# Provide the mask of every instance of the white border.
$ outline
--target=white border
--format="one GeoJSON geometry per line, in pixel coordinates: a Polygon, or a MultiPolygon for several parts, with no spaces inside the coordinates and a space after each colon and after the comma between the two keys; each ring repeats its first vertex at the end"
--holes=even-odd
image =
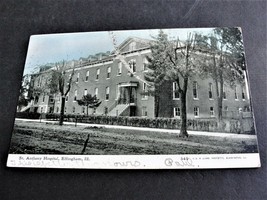
{"type": "Polygon", "coordinates": [[[51,155],[29,154],[9,154],[8,157],[7,166],[10,167],[37,168],[59,168],[92,169],[200,169],[223,168],[257,168],[261,167],[259,153],[249,153],[247,154],[220,154],[180,155],[51,155]]]}

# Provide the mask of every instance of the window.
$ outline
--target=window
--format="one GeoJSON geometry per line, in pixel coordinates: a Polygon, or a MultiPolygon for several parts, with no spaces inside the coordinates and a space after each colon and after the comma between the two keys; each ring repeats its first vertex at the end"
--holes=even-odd
{"type": "Polygon", "coordinates": [[[79,91],[75,90],[74,95],[74,101],[78,100],[77,99],[78,92],[79,91]]]}
{"type": "Polygon", "coordinates": [[[97,69],[96,74],[96,80],[99,80],[100,70],[101,69],[97,69]]]}
{"type": "Polygon", "coordinates": [[[223,99],[226,100],[227,99],[226,95],[225,86],[223,88],[223,99]]]}
{"type": "Polygon", "coordinates": [[[142,94],[142,99],[144,100],[148,99],[147,91],[148,93],[147,88],[147,84],[145,83],[143,83],[143,93],[145,94],[142,94]]]}
{"type": "Polygon", "coordinates": [[[75,113],[75,107],[73,105],[73,113],[75,113]]]}
{"type": "Polygon", "coordinates": [[[79,81],[79,77],[80,73],[77,74],[76,83],[80,82],[79,81]]]}
{"type": "Polygon", "coordinates": [[[179,107],[174,107],[174,117],[180,117],[181,115],[181,111],[179,107]]]}
{"type": "Polygon", "coordinates": [[[59,113],[59,107],[56,107],[56,112],[59,113]]]}
{"type": "Polygon", "coordinates": [[[85,81],[87,82],[89,79],[89,70],[88,72],[87,70],[86,75],[85,81]]]}
{"type": "Polygon", "coordinates": [[[224,109],[224,111],[228,111],[228,106],[225,106],[224,109]]]}
{"type": "Polygon", "coordinates": [[[210,107],[210,116],[213,117],[214,117],[214,107],[210,107]]]}
{"type": "Polygon", "coordinates": [[[129,51],[132,51],[136,49],[136,42],[133,42],[129,44],[129,51]]]}
{"type": "Polygon", "coordinates": [[[54,103],[54,99],[51,97],[49,97],[49,101],[50,103],[54,103]]]}
{"type": "Polygon", "coordinates": [[[39,98],[40,97],[36,96],[35,97],[34,103],[37,104],[39,100],[39,98]]]}
{"type": "Polygon", "coordinates": [[[118,69],[117,74],[119,77],[122,73],[122,63],[120,61],[118,64],[118,69]]]}
{"type": "Polygon", "coordinates": [[[141,112],[142,116],[147,116],[148,115],[147,111],[147,107],[142,107],[142,114],[141,112]]]}
{"type": "Polygon", "coordinates": [[[41,111],[39,112],[43,113],[43,107],[41,107],[41,111]]]}
{"type": "Polygon", "coordinates": [[[43,102],[45,102],[45,94],[43,94],[43,102]]]}
{"type": "Polygon", "coordinates": [[[116,91],[117,89],[116,94],[116,99],[119,99],[120,95],[120,84],[117,84],[116,91]]]}
{"type": "Polygon", "coordinates": [[[194,99],[198,99],[198,86],[196,81],[194,81],[193,84],[193,97],[194,99]]]}
{"type": "Polygon", "coordinates": [[[130,68],[133,73],[137,72],[136,71],[136,61],[133,59],[128,62],[130,68]]]}
{"type": "Polygon", "coordinates": [[[213,99],[213,92],[212,94],[213,88],[212,83],[209,83],[209,99],[213,99]]]}
{"type": "Polygon", "coordinates": [[[65,98],[66,103],[68,100],[68,95],[69,97],[68,93],[65,98]]]}
{"type": "Polygon", "coordinates": [[[250,107],[248,106],[244,106],[244,112],[249,112],[250,111],[250,107]]]}
{"type": "Polygon", "coordinates": [[[49,107],[49,113],[53,113],[53,107],[49,107]]]}
{"type": "Polygon", "coordinates": [[[104,114],[107,115],[108,113],[108,107],[104,107],[104,114]]]}
{"type": "Polygon", "coordinates": [[[195,117],[199,117],[199,107],[194,107],[194,115],[195,117]]]}
{"type": "Polygon", "coordinates": [[[173,82],[173,99],[179,99],[180,97],[180,95],[178,91],[178,86],[176,82],[173,82]]]}
{"type": "Polygon", "coordinates": [[[110,77],[111,71],[111,67],[108,67],[107,70],[107,79],[111,78],[110,77]]]}
{"type": "Polygon", "coordinates": [[[39,77],[38,82],[38,87],[40,87],[42,83],[42,77],[39,77]]]}
{"type": "Polygon", "coordinates": [[[87,89],[84,89],[84,96],[88,95],[87,94],[87,89]]]}
{"type": "Polygon", "coordinates": [[[244,87],[242,87],[242,100],[245,100],[245,94],[244,87]]]}
{"type": "Polygon", "coordinates": [[[238,97],[237,86],[235,86],[235,100],[238,100],[238,97]]]}
{"type": "Polygon", "coordinates": [[[94,92],[96,97],[98,97],[98,87],[97,89],[96,87],[94,92]]]}
{"type": "Polygon", "coordinates": [[[146,57],[144,57],[143,60],[143,71],[147,71],[147,69],[148,61],[146,57]]]}
{"type": "Polygon", "coordinates": [[[109,95],[110,91],[109,87],[106,87],[106,93],[105,100],[109,100],[109,95]]]}
{"type": "Polygon", "coordinates": [[[84,114],[85,114],[85,107],[82,107],[82,109],[81,113],[84,114]]]}

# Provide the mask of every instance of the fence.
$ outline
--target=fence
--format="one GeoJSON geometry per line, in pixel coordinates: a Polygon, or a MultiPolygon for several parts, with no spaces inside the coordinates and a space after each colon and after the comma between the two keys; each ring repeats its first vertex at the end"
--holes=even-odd
{"type": "MultiPolygon", "coordinates": [[[[81,123],[95,124],[116,125],[124,126],[143,127],[153,128],[176,129],[180,129],[181,125],[181,120],[174,118],[150,118],[138,117],[116,116],[109,116],[91,115],[87,116],[83,115],[64,115],[64,121],[68,122],[81,123]]],[[[188,130],[201,131],[219,132],[238,133],[242,133],[255,134],[254,128],[254,124],[252,118],[247,117],[240,119],[225,119],[219,124],[216,119],[187,119],[187,126],[188,130]]],[[[21,118],[27,118],[36,119],[40,118],[40,114],[36,113],[17,113],[16,117],[21,118]]],[[[59,114],[42,114],[42,118],[49,120],[55,121],[59,120],[59,114]]]]}
{"type": "Polygon", "coordinates": [[[222,111],[222,117],[226,119],[239,119],[241,116],[242,114],[242,118],[252,118],[252,114],[251,112],[247,112],[233,111],[222,111]]]}

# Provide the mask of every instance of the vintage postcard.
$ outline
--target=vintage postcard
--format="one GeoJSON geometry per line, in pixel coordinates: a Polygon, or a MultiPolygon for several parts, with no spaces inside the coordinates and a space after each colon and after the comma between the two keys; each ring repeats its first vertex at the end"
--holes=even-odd
{"type": "Polygon", "coordinates": [[[251,104],[248,75],[241,28],[228,28],[155,29],[151,30],[135,30],[34,35],[30,39],[23,77],[18,102],[13,134],[7,163],[7,167],[70,168],[129,169],[189,169],[212,168],[260,168],[260,162],[255,124],[251,104]]]}

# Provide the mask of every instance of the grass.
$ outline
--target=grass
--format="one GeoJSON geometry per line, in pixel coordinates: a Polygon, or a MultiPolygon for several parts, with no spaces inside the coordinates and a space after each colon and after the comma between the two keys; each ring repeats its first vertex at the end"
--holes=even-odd
{"type": "Polygon", "coordinates": [[[112,155],[165,154],[216,154],[239,153],[250,153],[257,152],[257,145],[256,138],[246,138],[242,139],[238,138],[192,135],[188,138],[179,138],[178,134],[148,131],[130,130],[103,128],[99,128],[67,125],[61,126],[55,124],[34,122],[16,121],[12,138],[10,153],[23,154],[81,154],[86,139],[89,134],[89,140],[84,154],[91,155],[112,155]]]}

